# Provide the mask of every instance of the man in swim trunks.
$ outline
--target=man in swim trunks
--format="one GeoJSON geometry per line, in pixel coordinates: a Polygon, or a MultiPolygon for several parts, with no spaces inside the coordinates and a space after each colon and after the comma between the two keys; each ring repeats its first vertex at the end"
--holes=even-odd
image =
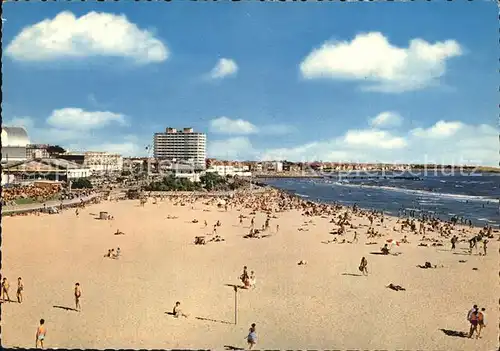
{"type": "Polygon", "coordinates": [[[44,324],[45,323],[44,319],[41,319],[40,321],[40,325],[37,329],[36,336],[36,346],[34,347],[38,348],[39,343],[42,349],[43,349],[44,346],[43,343],[47,332],[45,327],[44,324]]]}
{"type": "Polygon", "coordinates": [[[468,337],[471,339],[475,332],[477,333],[478,322],[479,316],[478,317],[479,312],[476,308],[470,315],[469,319],[470,325],[470,329],[468,337]]]}
{"type": "Polygon", "coordinates": [[[75,285],[74,291],[75,301],[75,306],[76,310],[81,311],[81,306],[80,302],[81,294],[80,284],[77,282],[75,285]]]}
{"type": "Polygon", "coordinates": [[[180,306],[180,302],[178,301],[177,301],[173,309],[173,313],[174,317],[178,318],[182,316],[187,318],[188,316],[187,314],[183,313],[183,312],[180,306]]]}
{"type": "Polygon", "coordinates": [[[482,308],[480,312],[478,312],[478,328],[479,326],[477,333],[476,338],[480,338],[482,329],[486,326],[485,319],[485,308],[482,308]]]}
{"type": "Polygon", "coordinates": [[[367,266],[367,261],[365,257],[362,257],[360,264],[359,269],[363,274],[364,275],[368,275],[367,266]]]}
{"type": "Polygon", "coordinates": [[[18,303],[22,303],[22,293],[24,289],[24,286],[22,282],[22,278],[20,277],[18,277],[18,283],[16,296],[18,301],[18,303]]]}
{"type": "Polygon", "coordinates": [[[9,284],[6,278],[4,276],[2,283],[2,295],[4,302],[5,300],[5,299],[9,302],[10,302],[10,298],[8,293],[9,285],[9,284]]]}

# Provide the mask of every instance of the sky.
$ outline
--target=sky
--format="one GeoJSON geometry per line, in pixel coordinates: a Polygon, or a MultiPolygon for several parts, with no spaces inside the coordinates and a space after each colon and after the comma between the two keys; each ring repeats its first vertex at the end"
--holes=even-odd
{"type": "Polygon", "coordinates": [[[190,127],[207,134],[207,156],[224,159],[257,160],[474,164],[499,166],[498,109],[498,9],[494,1],[437,1],[416,3],[240,2],[142,2],[3,3],[3,89],[2,116],[4,125],[26,127],[32,143],[58,144],[70,150],[94,150],[118,152],[126,156],[146,156],[154,133],[170,128],[190,127]]]}

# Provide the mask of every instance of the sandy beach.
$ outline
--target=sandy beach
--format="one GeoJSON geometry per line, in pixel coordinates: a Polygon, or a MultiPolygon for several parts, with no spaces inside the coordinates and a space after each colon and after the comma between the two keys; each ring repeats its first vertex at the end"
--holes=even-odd
{"type": "MultiPolygon", "coordinates": [[[[333,239],[331,216],[303,216],[302,211],[292,210],[275,214],[263,239],[245,238],[250,226],[251,210],[232,207],[227,210],[199,202],[182,206],[166,199],[154,205],[152,199],[142,207],[136,199],[85,206],[77,217],[73,209],[54,215],[7,217],[2,219],[2,275],[10,281],[10,298],[15,301],[17,276],[24,278],[24,303],[2,303],[2,343],[4,347],[34,347],[36,327],[40,318],[45,318],[47,330],[46,348],[208,348],[221,350],[225,347],[247,348],[246,337],[250,323],[256,323],[258,339],[255,349],[359,349],[492,350],[498,346],[498,233],[488,242],[488,255],[480,257],[481,246],[468,255],[468,242],[458,242],[456,251],[451,253],[449,239],[443,239],[443,246],[418,246],[421,236],[408,232],[393,232],[397,219],[385,216],[383,225],[376,221],[373,227],[384,236],[368,239],[366,234],[369,224],[368,217],[353,216],[351,223],[357,228],[359,242],[351,244],[323,243],[333,239]],[[470,326],[465,316],[473,304],[486,308],[486,326],[479,340],[447,335],[450,331],[468,332],[470,326]],[[245,265],[257,275],[256,288],[238,290],[238,322],[234,326],[234,291],[228,284],[240,284],[239,277],[245,265]],[[218,219],[222,224],[216,231],[225,241],[194,245],[194,237],[210,233],[218,219]],[[405,234],[410,242],[392,246],[391,252],[399,255],[375,255],[389,238],[400,242],[405,234]],[[77,281],[82,285],[81,312],[64,309],[74,307],[73,287],[77,281]],[[169,315],[177,300],[189,318],[175,318],[169,315]],[[358,266],[363,255],[368,261],[368,276],[361,276],[358,266]],[[109,248],[122,249],[118,260],[103,257],[109,248]],[[100,211],[108,211],[115,220],[96,220],[100,211]],[[427,261],[438,266],[434,269],[421,269],[416,266],[427,261]],[[390,283],[403,286],[407,291],[394,291],[385,287],[390,283]],[[248,217],[240,224],[240,213],[248,217]],[[118,228],[126,235],[114,235],[118,228]],[[374,240],[376,245],[365,245],[374,240]],[[303,259],[307,264],[297,265],[303,259]]],[[[259,228],[265,223],[266,213],[255,214],[255,226],[259,228]]],[[[342,238],[352,241],[354,229],[349,229],[342,238]]],[[[439,238],[438,232],[427,236],[439,238]]]]}

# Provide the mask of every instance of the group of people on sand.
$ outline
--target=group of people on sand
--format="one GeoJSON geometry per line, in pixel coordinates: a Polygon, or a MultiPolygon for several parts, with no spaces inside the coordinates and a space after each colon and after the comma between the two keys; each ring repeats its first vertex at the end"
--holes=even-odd
{"type": "MultiPolygon", "coordinates": [[[[47,329],[45,325],[45,321],[42,317],[39,322],[39,326],[37,327],[35,339],[36,340],[35,344],[35,348],[38,348],[40,346],[43,350],[44,346],[44,341],[46,337],[47,333],[47,329]]],[[[75,310],[79,312],[81,311],[81,305],[80,301],[82,293],[80,286],[79,282],[75,283],[74,291],[75,303],[75,310]]]]}
{"type": "Polygon", "coordinates": [[[106,258],[118,259],[121,253],[120,247],[118,247],[115,252],[115,249],[108,249],[108,253],[103,256],[106,258]]]}
{"type": "Polygon", "coordinates": [[[481,338],[481,333],[482,329],[486,327],[485,314],[485,308],[481,308],[479,311],[478,305],[474,305],[472,309],[468,311],[467,318],[468,322],[470,323],[470,327],[469,331],[468,338],[472,338],[475,334],[476,339],[481,338]]]}
{"type": "Polygon", "coordinates": [[[240,277],[240,279],[244,285],[244,288],[248,289],[251,288],[255,288],[256,286],[256,279],[254,271],[251,271],[250,276],[248,273],[247,266],[244,266],[243,268],[243,272],[240,277]]]}
{"type": "MultiPolygon", "coordinates": [[[[3,279],[1,279],[0,296],[0,302],[11,302],[12,300],[10,299],[9,292],[10,285],[6,277],[3,277],[3,279]]],[[[23,297],[24,285],[21,277],[18,277],[17,284],[16,296],[17,300],[18,303],[22,303],[23,299],[23,297]]]]}

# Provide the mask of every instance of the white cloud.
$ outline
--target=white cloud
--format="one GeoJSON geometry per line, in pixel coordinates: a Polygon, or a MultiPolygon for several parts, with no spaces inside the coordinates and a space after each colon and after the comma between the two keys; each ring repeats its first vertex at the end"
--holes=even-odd
{"type": "Polygon", "coordinates": [[[74,130],[90,130],[104,127],[112,123],[117,123],[122,125],[126,125],[125,117],[124,115],[106,111],[88,111],[78,108],[64,108],[62,109],[54,110],[47,120],[48,124],[58,128],[74,130]]]}
{"type": "Polygon", "coordinates": [[[468,164],[497,166],[499,158],[498,153],[498,129],[488,125],[469,125],[462,122],[452,121],[440,121],[426,129],[420,128],[407,131],[404,135],[397,136],[388,132],[374,129],[362,130],[349,130],[341,136],[329,140],[315,141],[289,148],[282,148],[254,151],[263,160],[270,160],[285,159],[293,161],[318,161],[361,162],[416,163],[459,164],[468,164]]]}
{"type": "Polygon", "coordinates": [[[284,135],[292,133],[296,131],[296,129],[292,126],[281,124],[272,124],[270,125],[266,125],[260,128],[259,127],[259,132],[263,134],[264,135],[284,135]]]}
{"type": "Polygon", "coordinates": [[[452,136],[465,126],[462,122],[448,122],[441,120],[431,127],[426,129],[424,128],[416,128],[411,131],[412,134],[418,137],[427,138],[439,138],[452,136]]]}
{"type": "Polygon", "coordinates": [[[225,58],[221,58],[217,63],[210,73],[210,77],[213,79],[221,79],[225,77],[232,76],[236,75],[238,70],[238,66],[234,60],[225,58]]]}
{"type": "Polygon", "coordinates": [[[27,129],[30,140],[34,143],[44,143],[54,145],[59,145],[69,150],[84,151],[106,151],[115,153],[119,153],[125,156],[143,156],[147,153],[141,145],[139,139],[134,135],[111,135],[97,134],[96,129],[100,128],[112,122],[125,123],[120,115],[109,112],[87,112],[80,109],[63,109],[53,111],[52,115],[42,124],[36,128],[34,119],[30,117],[26,117],[6,119],[5,125],[14,126],[23,126],[27,129]]]}
{"type": "Polygon", "coordinates": [[[379,114],[370,120],[370,125],[373,127],[379,128],[397,126],[401,125],[402,121],[402,119],[400,115],[394,112],[388,111],[386,111],[379,114]]]}
{"type": "Polygon", "coordinates": [[[34,128],[35,123],[33,119],[30,117],[15,117],[11,119],[2,124],[5,126],[22,127],[23,127],[29,132],[30,130],[34,128]]]}
{"type": "Polygon", "coordinates": [[[389,132],[377,130],[349,130],[342,139],[343,143],[350,147],[359,147],[364,148],[368,147],[372,148],[389,149],[399,149],[405,147],[407,143],[405,139],[401,137],[391,135],[389,132]]]}
{"type": "Polygon", "coordinates": [[[231,119],[227,117],[224,116],[217,118],[210,121],[210,130],[215,133],[226,134],[250,134],[257,133],[258,129],[256,126],[249,122],[242,119],[231,119]]]}
{"type": "Polygon", "coordinates": [[[255,156],[255,152],[251,143],[247,137],[236,137],[223,140],[216,140],[209,143],[208,148],[208,157],[220,158],[221,159],[241,160],[250,159],[255,156]]]}
{"type": "Polygon", "coordinates": [[[248,121],[241,119],[233,119],[223,116],[210,120],[210,131],[219,134],[242,135],[258,134],[265,135],[282,135],[294,132],[296,130],[291,126],[280,124],[272,124],[259,127],[248,121]]]}
{"type": "Polygon", "coordinates": [[[169,57],[168,48],[150,32],[140,28],[135,24],[130,22],[125,15],[116,15],[108,13],[91,12],[77,19],[74,14],[68,11],[60,12],[54,19],[46,19],[31,26],[25,27],[12,41],[5,50],[7,56],[20,61],[43,61],[68,58],[80,58],[100,56],[123,57],[131,59],[139,63],[163,62],[169,57]]]}
{"type": "Polygon", "coordinates": [[[371,32],[357,35],[352,41],[327,41],[319,48],[313,50],[300,64],[300,71],[305,79],[325,78],[347,80],[366,81],[372,85],[364,86],[364,89],[392,93],[417,90],[436,83],[446,70],[446,61],[451,58],[462,55],[462,50],[459,44],[453,40],[431,43],[419,38],[412,39],[407,48],[393,46],[381,32],[371,32]]]}

